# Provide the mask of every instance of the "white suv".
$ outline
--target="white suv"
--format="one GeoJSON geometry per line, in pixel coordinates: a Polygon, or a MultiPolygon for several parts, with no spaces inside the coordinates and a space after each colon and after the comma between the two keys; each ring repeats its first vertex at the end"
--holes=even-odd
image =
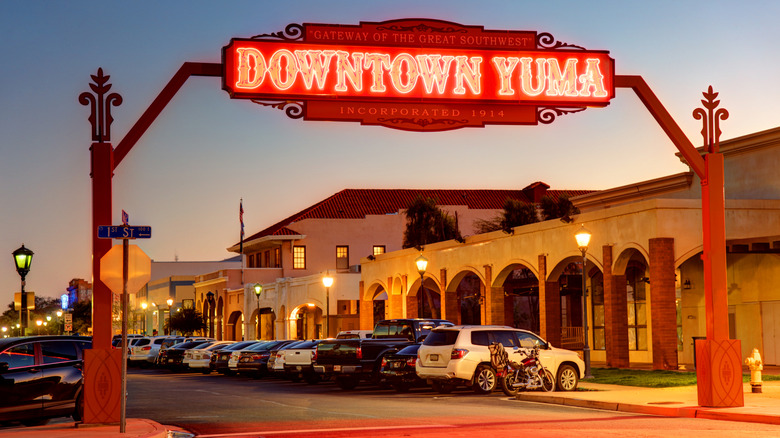
{"type": "Polygon", "coordinates": [[[168,336],[159,336],[155,337],[143,337],[136,340],[128,350],[128,363],[133,364],[138,364],[142,366],[147,366],[153,364],[156,360],[163,341],[169,338],[168,336]]]}
{"type": "Polygon", "coordinates": [[[500,342],[505,348],[511,360],[518,362],[523,357],[521,353],[538,345],[540,349],[539,354],[542,363],[556,378],[556,390],[573,391],[584,374],[584,363],[576,353],[572,351],[553,347],[533,333],[525,330],[502,326],[454,326],[434,328],[428,335],[417,352],[416,373],[420,378],[428,380],[436,390],[442,393],[450,392],[456,385],[463,384],[472,386],[477,393],[490,393],[497,387],[496,371],[491,366],[490,355],[488,347],[492,342],[500,342]]]}

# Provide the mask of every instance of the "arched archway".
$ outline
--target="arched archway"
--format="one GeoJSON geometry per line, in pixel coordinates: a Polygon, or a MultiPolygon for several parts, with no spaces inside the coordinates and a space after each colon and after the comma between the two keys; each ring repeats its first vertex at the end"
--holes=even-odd
{"type": "Polygon", "coordinates": [[[407,294],[406,300],[407,306],[407,312],[406,316],[410,318],[431,318],[438,319],[442,318],[441,303],[441,295],[439,286],[432,277],[424,277],[421,285],[420,278],[412,284],[407,294]]]}
{"type": "Polygon", "coordinates": [[[294,339],[321,339],[323,335],[323,312],[321,308],[313,304],[304,304],[294,309],[291,315],[291,337],[294,339]]]}
{"type": "Polygon", "coordinates": [[[539,282],[537,277],[528,267],[518,264],[513,264],[504,269],[498,278],[506,277],[500,284],[504,293],[504,324],[517,328],[521,328],[539,334],[540,330],[539,297],[539,282]]]}
{"type": "Polygon", "coordinates": [[[388,296],[387,291],[381,286],[379,286],[374,293],[372,298],[373,304],[373,322],[372,326],[377,325],[375,324],[381,320],[386,319],[386,313],[389,307],[387,306],[388,296]]]}
{"type": "Polygon", "coordinates": [[[484,312],[485,286],[483,280],[472,270],[464,269],[454,276],[452,281],[449,285],[445,294],[446,304],[445,308],[447,313],[445,318],[457,324],[481,325],[485,319],[483,314],[484,312]]]}
{"type": "Polygon", "coordinates": [[[238,341],[244,339],[243,313],[240,311],[234,311],[229,315],[227,324],[225,328],[225,340],[229,340],[238,341]]]}

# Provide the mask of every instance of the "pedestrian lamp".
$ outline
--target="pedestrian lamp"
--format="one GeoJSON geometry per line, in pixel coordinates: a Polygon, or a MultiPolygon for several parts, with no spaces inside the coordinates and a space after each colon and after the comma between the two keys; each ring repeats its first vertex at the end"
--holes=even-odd
{"type": "Polygon", "coordinates": [[[23,245],[12,253],[15,263],[16,269],[21,278],[21,290],[20,315],[21,335],[24,335],[29,323],[29,314],[27,302],[27,297],[25,291],[25,279],[30,269],[32,258],[34,253],[23,245]]]}
{"type": "Polygon", "coordinates": [[[416,266],[421,279],[420,286],[418,293],[418,299],[422,300],[424,276],[427,268],[428,260],[421,254],[415,261],[416,266]]]}
{"type": "Polygon", "coordinates": [[[213,337],[213,329],[214,307],[214,293],[210,291],[206,294],[208,304],[209,304],[208,308],[209,330],[209,337],[213,337]]]}
{"type": "Polygon", "coordinates": [[[592,235],[584,226],[584,223],[575,235],[578,246],[582,254],[582,288],[583,310],[583,330],[584,334],[583,351],[583,358],[585,365],[585,378],[592,378],[591,372],[590,355],[590,351],[588,339],[588,321],[587,302],[586,279],[586,268],[587,258],[586,256],[589,243],[592,235]]]}
{"type": "Polygon", "coordinates": [[[323,284],[326,289],[326,311],[325,328],[325,332],[326,338],[329,337],[329,289],[333,285],[334,279],[327,273],[322,279],[323,284]]]}
{"type": "Polygon", "coordinates": [[[41,319],[37,319],[36,322],[37,328],[38,326],[37,333],[39,336],[40,334],[40,327],[42,326],[43,322],[41,319]]]}
{"type": "Polygon", "coordinates": [[[4,338],[7,337],[6,332],[7,334],[8,328],[4,326],[1,328],[2,332],[4,338]]]}
{"type": "Polygon", "coordinates": [[[143,327],[142,332],[145,336],[147,327],[146,324],[146,310],[148,306],[149,305],[145,302],[141,302],[141,307],[143,311],[143,327]]]}
{"type": "Polygon", "coordinates": [[[254,285],[254,292],[256,296],[257,300],[257,313],[256,338],[259,339],[261,338],[260,317],[260,310],[259,301],[263,288],[261,284],[258,283],[254,285]]]}
{"type": "Polygon", "coordinates": [[[167,318],[168,325],[167,332],[164,333],[167,334],[171,334],[170,326],[171,310],[172,305],[174,301],[172,298],[170,298],[165,301],[168,305],[168,320],[167,318]]]}

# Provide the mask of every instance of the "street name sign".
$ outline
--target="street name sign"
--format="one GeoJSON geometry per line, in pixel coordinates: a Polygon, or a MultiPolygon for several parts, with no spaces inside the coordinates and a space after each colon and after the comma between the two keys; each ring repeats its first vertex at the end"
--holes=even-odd
{"type": "Polygon", "coordinates": [[[123,239],[142,239],[151,238],[151,226],[98,226],[98,238],[123,239]]]}

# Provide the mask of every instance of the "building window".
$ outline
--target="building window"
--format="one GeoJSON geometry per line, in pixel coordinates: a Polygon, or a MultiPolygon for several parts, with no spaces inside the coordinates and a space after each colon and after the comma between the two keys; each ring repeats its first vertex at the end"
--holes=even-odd
{"type": "Polygon", "coordinates": [[[629,350],[647,350],[647,326],[646,303],[646,292],[647,286],[645,274],[645,267],[637,264],[633,264],[626,268],[627,292],[628,320],[628,332],[629,350]]]}
{"type": "Polygon", "coordinates": [[[340,270],[345,270],[349,269],[349,246],[336,246],[336,268],[340,270]]]}
{"type": "Polygon", "coordinates": [[[604,301],[603,278],[603,274],[600,272],[590,278],[591,284],[591,296],[593,331],[593,344],[594,350],[605,350],[605,316],[604,301]]]}
{"type": "Polygon", "coordinates": [[[264,267],[271,267],[270,260],[270,251],[265,251],[264,254],[264,267]]]}
{"type": "Polygon", "coordinates": [[[294,246],[293,251],[293,269],[306,269],[306,246],[294,246]]]}
{"type": "Polygon", "coordinates": [[[373,248],[373,255],[375,256],[380,254],[384,254],[386,251],[386,247],[383,245],[374,245],[373,248]]]}
{"type": "Polygon", "coordinates": [[[281,268],[281,248],[275,248],[274,251],[274,267],[277,268],[281,268]]]}

